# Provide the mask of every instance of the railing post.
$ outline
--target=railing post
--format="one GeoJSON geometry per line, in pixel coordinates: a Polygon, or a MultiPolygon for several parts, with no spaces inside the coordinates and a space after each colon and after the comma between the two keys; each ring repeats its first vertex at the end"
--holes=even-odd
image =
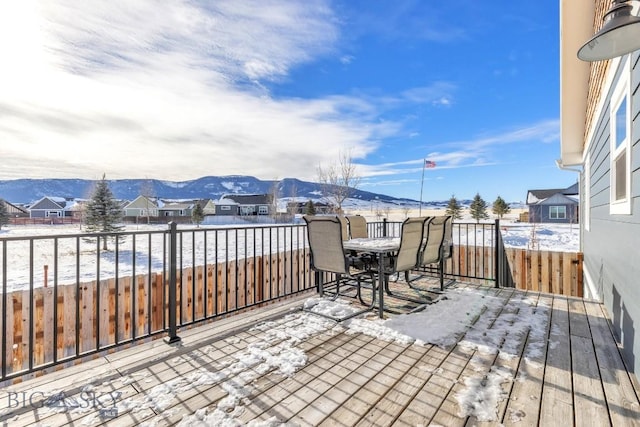
{"type": "Polygon", "coordinates": [[[387,237],[388,233],[387,232],[387,218],[383,218],[383,227],[382,234],[383,232],[383,237],[387,237]]]}
{"type": "Polygon", "coordinates": [[[500,234],[500,223],[499,219],[495,219],[495,251],[494,255],[495,283],[495,287],[498,288],[500,287],[500,277],[501,273],[500,268],[500,261],[504,255],[502,240],[500,234]]]}
{"type": "MultiPolygon", "coordinates": [[[[168,312],[169,320],[168,337],[165,341],[169,344],[173,344],[179,342],[181,339],[177,335],[177,223],[173,221],[169,222],[169,303],[168,312]]],[[[155,309],[163,309],[157,307],[155,309]]]]}

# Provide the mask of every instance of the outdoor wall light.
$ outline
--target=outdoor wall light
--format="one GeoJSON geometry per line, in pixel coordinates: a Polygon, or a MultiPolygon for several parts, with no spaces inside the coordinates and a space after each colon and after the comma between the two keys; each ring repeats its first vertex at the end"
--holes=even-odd
{"type": "Polygon", "coordinates": [[[614,58],[634,51],[640,49],[640,1],[636,0],[613,0],[613,4],[603,17],[603,27],[585,44],[578,51],[578,58],[584,61],[590,62],[614,58]]]}

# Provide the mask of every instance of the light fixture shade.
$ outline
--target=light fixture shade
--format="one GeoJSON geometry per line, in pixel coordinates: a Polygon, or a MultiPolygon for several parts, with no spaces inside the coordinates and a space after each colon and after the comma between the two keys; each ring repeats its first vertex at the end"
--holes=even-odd
{"type": "Polygon", "coordinates": [[[605,15],[603,19],[604,23],[603,27],[585,44],[578,51],[578,58],[589,62],[609,59],[629,53],[634,51],[640,49],[640,18],[632,14],[634,7],[626,0],[615,0],[613,6],[605,15]]]}

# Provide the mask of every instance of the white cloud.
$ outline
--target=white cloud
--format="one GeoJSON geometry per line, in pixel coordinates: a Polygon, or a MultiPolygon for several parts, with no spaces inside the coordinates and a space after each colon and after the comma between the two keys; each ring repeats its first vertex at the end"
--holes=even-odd
{"type": "MultiPolygon", "coordinates": [[[[527,143],[548,143],[558,141],[559,125],[558,120],[545,120],[540,122],[488,136],[484,136],[471,140],[440,144],[437,151],[425,151],[425,158],[412,159],[404,161],[374,165],[359,165],[359,172],[365,177],[386,177],[407,174],[414,174],[421,171],[424,159],[435,161],[437,170],[489,166],[498,164],[501,151],[508,145],[527,143]]],[[[386,180],[385,183],[392,183],[392,180],[386,180]]],[[[366,185],[379,185],[371,182],[366,185]]]]}
{"type": "Polygon", "coordinates": [[[4,142],[0,155],[12,161],[12,168],[3,168],[1,179],[28,177],[96,177],[105,172],[110,179],[156,176],[179,181],[200,176],[249,173],[266,179],[284,174],[311,179],[318,163],[335,158],[340,151],[349,147],[355,157],[363,157],[377,148],[373,141],[397,131],[398,125],[392,122],[378,123],[372,102],[356,97],[336,96],[313,100],[273,98],[264,88],[265,83],[285,78],[294,66],[333,54],[340,30],[336,19],[324,0],[302,2],[281,0],[194,2],[179,1],[159,4],[154,1],[58,1],[42,3],[33,1],[3,3],[0,7],[0,51],[6,53],[0,73],[0,137],[4,142]]]}

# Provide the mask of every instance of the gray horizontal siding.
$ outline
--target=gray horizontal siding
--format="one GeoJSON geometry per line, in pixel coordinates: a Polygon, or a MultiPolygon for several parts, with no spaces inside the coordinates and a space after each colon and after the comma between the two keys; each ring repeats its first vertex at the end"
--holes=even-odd
{"type": "MultiPolygon", "coordinates": [[[[609,206],[610,202],[610,134],[609,103],[613,87],[609,92],[601,116],[597,118],[596,128],[589,148],[590,160],[590,231],[585,231],[583,237],[584,259],[585,267],[591,275],[592,283],[599,291],[605,305],[611,316],[616,335],[621,341],[626,360],[632,370],[639,376],[636,367],[640,370],[640,192],[640,92],[638,88],[640,80],[639,54],[632,55],[635,66],[631,79],[632,94],[631,167],[632,172],[631,185],[632,215],[611,215],[609,206]]],[[[619,69],[616,80],[620,74],[619,69]]]]}

